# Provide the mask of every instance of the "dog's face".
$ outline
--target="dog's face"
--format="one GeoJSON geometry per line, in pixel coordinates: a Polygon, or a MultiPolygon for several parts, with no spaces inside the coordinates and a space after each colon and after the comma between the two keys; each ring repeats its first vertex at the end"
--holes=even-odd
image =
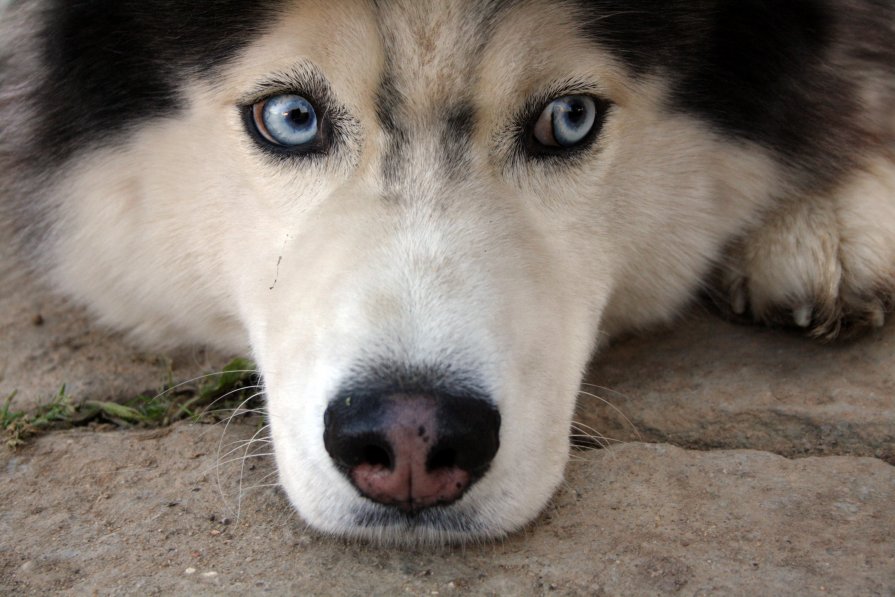
{"type": "Polygon", "coordinates": [[[575,3],[385,2],[307,1],[286,4],[236,58],[209,75],[182,80],[183,111],[139,127],[113,149],[94,152],[60,194],[79,197],[73,216],[79,234],[58,236],[59,278],[69,290],[99,306],[111,322],[132,324],[135,299],[143,318],[137,333],[161,340],[172,331],[233,346],[246,334],[265,381],[274,446],[282,484],[301,515],[316,528],[340,534],[401,541],[437,541],[499,536],[522,526],[541,510],[560,481],[567,458],[569,429],[581,375],[600,335],[631,324],[668,317],[684,301],[722,243],[754,207],[724,187],[724,171],[733,160],[754,160],[756,172],[765,167],[759,157],[724,144],[696,119],[666,106],[668,81],[656,75],[634,74],[582,28],[583,10],[575,3]],[[124,250],[131,256],[127,273],[103,257],[124,250]]]}

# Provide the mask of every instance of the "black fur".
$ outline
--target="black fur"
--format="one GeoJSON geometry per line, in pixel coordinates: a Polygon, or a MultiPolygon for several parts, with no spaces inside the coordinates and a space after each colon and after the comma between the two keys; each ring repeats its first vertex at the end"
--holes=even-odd
{"type": "Polygon", "coordinates": [[[476,125],[476,118],[475,111],[471,103],[464,101],[445,107],[445,124],[442,133],[442,139],[441,143],[444,148],[444,156],[446,171],[449,178],[454,179],[462,178],[467,170],[470,162],[470,149],[473,135],[476,125]]]}
{"type": "MultiPolygon", "coordinates": [[[[383,155],[381,168],[385,182],[391,185],[402,179],[401,165],[408,163],[406,153],[411,142],[412,131],[406,120],[405,101],[394,80],[393,69],[387,54],[386,66],[377,91],[376,100],[376,108],[378,121],[388,140],[388,145],[383,155]]],[[[444,172],[449,179],[461,178],[469,163],[469,150],[475,127],[475,111],[471,103],[465,100],[444,100],[442,109],[436,116],[440,117],[442,155],[444,172]]]]}
{"type": "Polygon", "coordinates": [[[282,3],[274,1],[208,0],[200,2],[129,0],[52,0],[46,10],[47,20],[42,35],[42,52],[50,68],[39,97],[39,112],[43,117],[39,127],[37,146],[50,150],[49,156],[62,161],[85,144],[101,140],[107,142],[118,133],[139,122],[174,112],[181,106],[178,87],[189,73],[203,75],[225,62],[275,20],[274,9],[282,3]]]}
{"type": "Polygon", "coordinates": [[[852,56],[857,65],[895,65],[895,41],[891,38],[895,4],[890,0],[865,0],[858,2],[823,0],[705,0],[697,2],[678,0],[597,0],[582,3],[587,17],[581,28],[598,44],[620,58],[636,75],[656,74],[671,81],[671,109],[698,115],[724,134],[755,142],[777,153],[786,162],[811,175],[812,184],[825,184],[850,167],[855,154],[840,155],[839,147],[860,148],[867,140],[860,127],[859,100],[850,92],[853,87],[842,67],[830,68],[834,43],[850,42],[868,34],[881,42],[873,45],[875,55],[852,56]]]}
{"type": "Polygon", "coordinates": [[[379,124],[386,135],[388,140],[388,144],[382,158],[381,166],[383,177],[386,182],[393,182],[399,179],[400,167],[408,141],[408,134],[399,117],[399,110],[404,101],[394,79],[394,68],[388,55],[386,55],[385,66],[376,95],[376,111],[379,124]]]}

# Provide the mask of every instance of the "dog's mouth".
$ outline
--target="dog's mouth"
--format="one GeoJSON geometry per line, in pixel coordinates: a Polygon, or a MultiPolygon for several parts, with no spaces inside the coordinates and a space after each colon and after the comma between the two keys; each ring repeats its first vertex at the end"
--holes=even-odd
{"type": "Polygon", "coordinates": [[[436,506],[413,511],[409,511],[375,504],[368,502],[353,513],[354,523],[361,534],[369,534],[373,539],[406,543],[409,538],[416,538],[418,542],[435,541],[441,543],[467,540],[471,537],[491,535],[495,531],[482,521],[481,517],[459,506],[436,506]]]}

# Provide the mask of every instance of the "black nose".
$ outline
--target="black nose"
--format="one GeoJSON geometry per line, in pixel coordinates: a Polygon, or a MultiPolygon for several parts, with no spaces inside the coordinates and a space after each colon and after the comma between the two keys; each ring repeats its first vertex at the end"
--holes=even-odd
{"type": "Polygon", "coordinates": [[[333,461],[365,497],[382,504],[396,507],[408,512],[415,512],[432,506],[449,504],[459,499],[468,488],[485,474],[499,447],[500,415],[493,405],[481,398],[420,394],[389,393],[377,394],[345,392],[331,402],[324,415],[324,444],[333,461]]]}

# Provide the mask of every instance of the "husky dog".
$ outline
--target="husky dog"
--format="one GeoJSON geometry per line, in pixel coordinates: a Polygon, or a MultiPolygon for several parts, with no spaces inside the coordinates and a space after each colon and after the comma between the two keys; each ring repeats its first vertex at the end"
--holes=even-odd
{"type": "Polygon", "coordinates": [[[252,352],[263,375],[280,481],[300,515],[322,532],[400,542],[457,542],[505,535],[534,519],[560,482],[568,451],[568,434],[580,378],[601,337],[671,319],[695,294],[710,285],[738,315],[801,327],[824,339],[864,326],[880,326],[893,304],[895,268],[895,3],[891,0],[336,0],[80,0],[12,0],[0,20],[0,181],[4,225],[16,234],[21,252],[57,289],[89,306],[103,321],[155,346],[192,341],[252,352]]]}

